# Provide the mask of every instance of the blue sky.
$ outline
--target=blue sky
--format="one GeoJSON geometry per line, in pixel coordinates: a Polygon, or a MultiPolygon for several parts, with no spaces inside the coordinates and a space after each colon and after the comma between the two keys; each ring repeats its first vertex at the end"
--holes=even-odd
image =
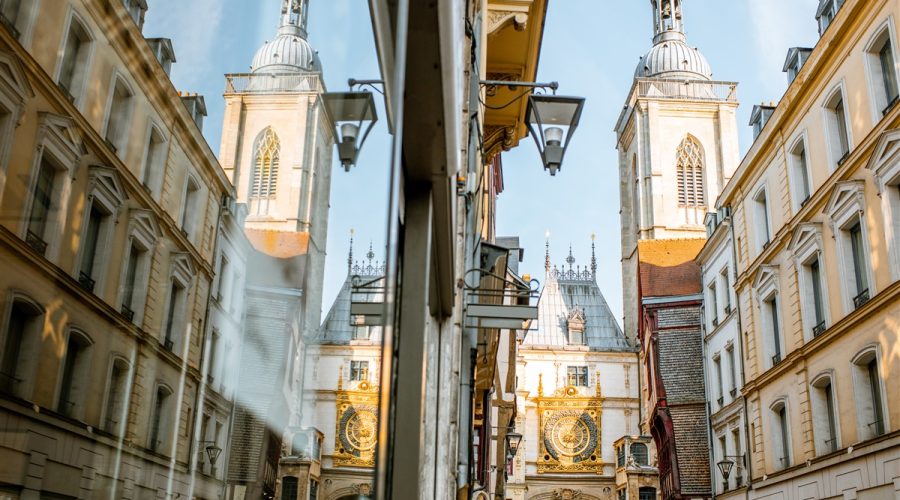
{"type": "MultiPolygon", "coordinates": [[[[561,172],[554,179],[544,172],[531,139],[503,156],[505,189],[499,200],[498,234],[519,236],[526,250],[522,269],[539,279],[543,274],[544,234],[550,231],[552,260],[562,264],[571,243],[580,264],[588,263],[591,233],[597,233],[598,282],[614,312],[622,316],[617,157],[613,128],[630,89],[638,58],[650,48],[652,32],[649,0],[550,0],[538,79],[560,81],[560,93],[587,97],[587,107],[561,172]]],[[[715,79],[739,82],[741,151],[749,149],[752,137],[747,123],[754,103],[779,100],[787,86],[781,67],[789,46],[813,46],[817,39],[814,15],[818,0],[686,0],[685,23],[689,43],[700,48],[712,65],[715,79]]],[[[276,32],[280,0],[150,0],[144,33],[149,37],[172,37],[177,59],[172,76],[177,89],[204,94],[209,112],[204,132],[214,151],[219,151],[223,107],[224,74],[246,72],[257,49],[276,32]]],[[[329,229],[324,314],[345,279],[350,229],[356,229],[356,255],[361,258],[372,241],[381,260],[385,228],[389,137],[383,121],[377,125],[362,154],[359,166],[349,174],[337,167],[333,176],[329,229]]],[[[329,90],[345,89],[347,78],[378,78],[378,69],[365,0],[311,0],[310,41],[321,57],[329,90]]]]}

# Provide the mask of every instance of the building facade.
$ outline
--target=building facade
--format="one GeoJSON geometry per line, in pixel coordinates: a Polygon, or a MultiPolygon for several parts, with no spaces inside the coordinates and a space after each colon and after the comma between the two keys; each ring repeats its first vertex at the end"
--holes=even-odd
{"type": "Polygon", "coordinates": [[[571,250],[563,267],[551,267],[548,242],[544,283],[538,302],[538,318],[526,332],[518,348],[516,375],[516,396],[515,429],[524,436],[509,470],[507,497],[517,499],[578,498],[585,500],[616,497],[621,499],[656,498],[658,480],[649,438],[640,438],[640,373],[636,346],[625,337],[596,282],[597,262],[593,255],[589,265],[578,266],[571,250]]]}
{"type": "Polygon", "coordinates": [[[215,283],[215,262],[226,245],[224,231],[233,230],[236,214],[223,210],[234,193],[201,132],[205,104],[201,95],[177,93],[167,76],[175,57],[167,39],[145,39],[141,31],[146,4],[138,1],[112,2],[74,0],[47,2],[2,2],[0,36],[0,237],[2,312],[0,319],[2,443],[0,449],[2,495],[9,498],[178,497],[217,498],[223,490],[223,469],[211,465],[228,446],[226,426],[231,412],[229,381],[210,377],[210,323],[219,325],[210,295],[215,283]]]}
{"type": "Polygon", "coordinates": [[[822,0],[817,13],[821,36],[814,49],[791,48],[785,66],[790,86],[778,105],[757,114],[757,139],[720,198],[719,206],[730,208],[737,278],[734,284],[739,311],[746,382],[742,391],[747,403],[751,497],[834,498],[897,498],[900,402],[894,389],[900,380],[900,366],[897,361],[900,268],[897,249],[900,194],[895,142],[897,124],[897,4],[889,1],[822,0]]]}

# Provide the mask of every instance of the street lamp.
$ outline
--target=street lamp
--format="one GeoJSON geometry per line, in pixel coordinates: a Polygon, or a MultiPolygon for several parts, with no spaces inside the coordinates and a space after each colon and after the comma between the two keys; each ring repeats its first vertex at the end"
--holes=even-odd
{"type": "Polygon", "coordinates": [[[356,164],[359,153],[373,127],[378,120],[373,96],[371,92],[365,91],[349,91],[345,92],[333,92],[321,94],[325,110],[333,126],[338,149],[338,154],[343,167],[347,172],[356,164]]]}
{"type": "Polygon", "coordinates": [[[553,177],[560,169],[569,143],[579,123],[585,102],[585,98],[537,94],[529,97],[526,115],[526,121],[529,131],[535,142],[541,155],[544,167],[553,177]]]}
{"type": "Polygon", "coordinates": [[[727,482],[734,467],[736,462],[732,459],[739,459],[743,467],[743,456],[726,456],[716,464],[724,480],[727,482]]]}
{"type": "Polygon", "coordinates": [[[212,467],[215,467],[216,462],[222,451],[222,449],[214,444],[213,444],[206,447],[205,449],[212,467]]]}
{"type": "Polygon", "coordinates": [[[512,431],[514,432],[508,432],[505,437],[508,452],[507,453],[508,459],[515,457],[523,436],[519,433],[512,431]]]}

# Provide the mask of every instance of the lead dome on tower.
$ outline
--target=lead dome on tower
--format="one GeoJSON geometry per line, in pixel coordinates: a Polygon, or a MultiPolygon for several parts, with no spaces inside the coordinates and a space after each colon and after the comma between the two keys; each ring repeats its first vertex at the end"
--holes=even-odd
{"type": "Polygon", "coordinates": [[[640,60],[635,72],[635,78],[663,77],[670,78],[699,79],[712,80],[711,66],[703,54],[696,48],[688,46],[682,33],[676,32],[670,32],[662,35],[659,40],[640,60]]]}
{"type": "Polygon", "coordinates": [[[657,78],[698,80],[712,80],[712,72],[709,62],[698,49],[687,44],[684,28],[684,16],[682,0],[651,0],[654,28],[653,46],[640,60],[635,72],[635,78],[657,78]]]}
{"type": "Polygon", "coordinates": [[[317,55],[307,40],[307,24],[308,6],[307,1],[284,0],[279,28],[276,37],[261,47],[254,56],[251,68],[252,73],[293,73],[315,71],[321,71],[321,64],[317,55]]]}

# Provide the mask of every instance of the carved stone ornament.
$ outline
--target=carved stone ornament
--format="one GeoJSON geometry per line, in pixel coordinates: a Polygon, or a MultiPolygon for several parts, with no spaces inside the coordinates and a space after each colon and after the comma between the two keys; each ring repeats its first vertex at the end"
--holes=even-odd
{"type": "Polygon", "coordinates": [[[582,498],[582,494],[581,490],[576,490],[565,488],[561,488],[554,491],[554,499],[559,500],[578,500],[582,498]]]}
{"type": "Polygon", "coordinates": [[[601,431],[602,399],[600,395],[572,386],[568,386],[555,392],[551,397],[536,397],[540,422],[538,439],[540,451],[537,462],[537,473],[584,472],[603,474],[603,463],[601,453],[601,431]]]}
{"type": "Polygon", "coordinates": [[[378,389],[367,382],[361,382],[352,390],[344,390],[340,387],[336,394],[336,423],[334,465],[338,467],[344,466],[359,467],[374,467],[374,455],[377,442],[378,402],[378,389]]]}
{"type": "Polygon", "coordinates": [[[527,29],[528,17],[529,17],[527,12],[511,10],[498,10],[489,12],[488,19],[488,34],[491,35],[495,34],[508,25],[512,25],[516,31],[523,31],[527,29]]]}

